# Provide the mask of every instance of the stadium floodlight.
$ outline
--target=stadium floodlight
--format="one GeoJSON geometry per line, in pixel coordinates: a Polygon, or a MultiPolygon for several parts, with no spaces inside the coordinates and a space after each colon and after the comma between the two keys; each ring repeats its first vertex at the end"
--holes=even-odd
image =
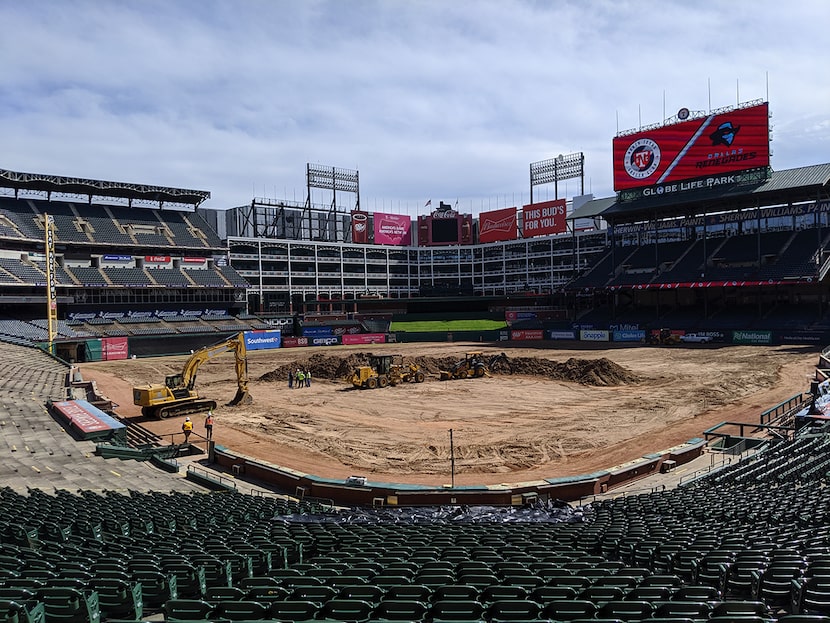
{"type": "Polygon", "coordinates": [[[315,188],[359,194],[359,171],[307,163],[307,183],[310,188],[315,188]]]}
{"type": "Polygon", "coordinates": [[[530,203],[533,204],[533,188],[538,185],[554,183],[555,187],[555,199],[558,199],[558,181],[576,178],[581,178],[581,194],[584,194],[584,152],[578,152],[566,155],[561,154],[554,158],[536,162],[530,164],[530,203]]]}
{"type": "MultiPolygon", "coordinates": [[[[316,188],[331,191],[332,199],[325,222],[334,222],[337,218],[337,191],[355,194],[355,210],[360,211],[359,171],[316,164],[307,163],[307,194],[306,203],[303,213],[303,221],[307,222],[309,240],[314,238],[311,215],[313,211],[312,202],[312,188],[316,188]]],[[[337,242],[337,234],[335,230],[334,237],[337,242]]]]}

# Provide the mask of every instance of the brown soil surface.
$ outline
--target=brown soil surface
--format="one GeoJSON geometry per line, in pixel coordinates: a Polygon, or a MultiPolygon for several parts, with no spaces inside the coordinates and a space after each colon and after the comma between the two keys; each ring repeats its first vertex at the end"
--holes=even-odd
{"type": "MultiPolygon", "coordinates": [[[[579,474],[615,466],[684,442],[723,421],[757,422],[760,412],[808,389],[818,355],[812,347],[703,346],[602,348],[598,346],[567,349],[540,343],[527,348],[493,348],[475,344],[380,344],[371,348],[376,354],[399,354],[428,373],[426,382],[372,390],[357,390],[341,378],[368,356],[361,347],[326,347],[249,352],[251,406],[220,407],[215,413],[214,439],[221,444],[246,455],[322,477],[343,478],[358,474],[379,481],[430,484],[447,484],[450,472],[450,428],[453,432],[456,485],[512,483],[579,474]],[[513,370],[478,379],[439,381],[436,373],[462,358],[467,350],[482,350],[487,357],[506,352],[513,370]],[[313,381],[311,388],[287,389],[288,372],[299,368],[311,370],[313,381]]],[[[81,364],[83,378],[96,381],[99,391],[120,405],[115,411],[170,439],[180,440],[181,420],[146,420],[132,403],[132,385],[161,382],[166,374],[180,372],[187,356],[81,364]]],[[[225,354],[205,363],[198,372],[197,390],[224,405],[237,393],[232,354],[225,354]]],[[[196,418],[196,433],[204,432],[196,418]]]]}

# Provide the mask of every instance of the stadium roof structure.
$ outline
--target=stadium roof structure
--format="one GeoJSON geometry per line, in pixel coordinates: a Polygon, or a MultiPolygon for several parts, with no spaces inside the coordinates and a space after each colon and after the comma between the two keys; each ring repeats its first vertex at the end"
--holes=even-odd
{"type": "Polygon", "coordinates": [[[161,206],[166,203],[183,205],[196,207],[211,196],[209,191],[194,190],[150,185],[108,181],[42,174],[15,172],[0,168],[0,188],[14,189],[16,197],[19,190],[24,190],[44,193],[49,197],[54,193],[82,195],[89,197],[90,203],[93,196],[127,199],[130,204],[133,199],[157,203],[161,206]]]}
{"type": "MultiPolygon", "coordinates": [[[[598,215],[612,223],[649,219],[659,212],[661,216],[672,216],[736,210],[780,203],[797,203],[830,198],[830,163],[771,172],[768,178],[745,184],[728,187],[715,187],[683,193],[657,195],[626,202],[614,201],[598,215]]],[[[570,219],[588,215],[576,214],[596,202],[590,202],[573,213],[570,219]]]]}
{"type": "Polygon", "coordinates": [[[607,197],[590,200],[571,213],[566,219],[573,220],[584,218],[591,218],[602,215],[604,211],[613,206],[616,202],[616,197],[607,197]]]}

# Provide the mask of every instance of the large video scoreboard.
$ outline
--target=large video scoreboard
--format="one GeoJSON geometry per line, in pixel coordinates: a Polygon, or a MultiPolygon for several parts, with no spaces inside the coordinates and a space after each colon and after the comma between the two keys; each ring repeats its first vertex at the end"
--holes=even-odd
{"type": "Polygon", "coordinates": [[[734,172],[770,166],[768,102],[703,116],[689,120],[616,137],[613,141],[614,187],[616,191],[653,186],[668,187],[667,192],[685,189],[671,187],[693,179],[723,176],[734,172]]]}

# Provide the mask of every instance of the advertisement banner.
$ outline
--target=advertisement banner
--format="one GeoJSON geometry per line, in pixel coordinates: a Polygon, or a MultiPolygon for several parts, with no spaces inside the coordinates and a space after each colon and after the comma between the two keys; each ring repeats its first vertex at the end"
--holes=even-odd
{"type": "Polygon", "coordinates": [[[271,329],[267,330],[260,330],[246,331],[243,333],[246,347],[247,350],[254,350],[273,349],[280,348],[281,344],[281,331],[278,329],[271,329]]]}
{"type": "Polygon", "coordinates": [[[548,333],[548,339],[555,340],[576,340],[576,335],[574,331],[564,330],[550,330],[548,333]]]}
{"type": "Polygon", "coordinates": [[[772,332],[763,330],[737,330],[733,332],[733,344],[758,345],[767,345],[772,344],[772,332]]]}
{"type": "Polygon", "coordinates": [[[107,337],[101,339],[101,360],[104,361],[128,359],[128,337],[107,337]]]}
{"type": "Polygon", "coordinates": [[[524,238],[565,232],[566,228],[567,205],[565,198],[526,205],[523,206],[523,218],[522,233],[524,238]]]}
{"type": "Polygon", "coordinates": [[[386,339],[386,334],[378,333],[371,334],[363,334],[351,335],[347,334],[342,336],[342,344],[347,345],[374,344],[385,343],[386,339]]]}
{"type": "Polygon", "coordinates": [[[602,330],[591,329],[589,330],[580,330],[580,340],[583,341],[606,342],[610,340],[609,330],[602,330]]]}
{"type": "Polygon", "coordinates": [[[105,254],[102,259],[105,261],[117,261],[121,262],[128,261],[132,261],[133,256],[129,255],[105,254]]]}
{"type": "Polygon", "coordinates": [[[527,329],[525,330],[512,330],[510,333],[510,339],[516,341],[543,340],[543,329],[527,329]]]}
{"type": "Polygon", "coordinates": [[[303,327],[302,332],[303,337],[325,337],[333,335],[332,327],[328,326],[315,326],[313,327],[303,327]]]}
{"type": "Polygon", "coordinates": [[[311,339],[311,345],[316,346],[331,346],[340,344],[340,338],[336,336],[326,336],[324,337],[315,337],[311,339]]]}
{"type": "Polygon", "coordinates": [[[149,255],[144,257],[145,263],[168,264],[171,260],[171,256],[165,256],[149,255]]]}
{"type": "Polygon", "coordinates": [[[360,244],[368,243],[368,213],[363,211],[353,210],[351,214],[352,242],[360,244]]]}
{"type": "Polygon", "coordinates": [[[285,337],[282,341],[282,347],[287,348],[299,347],[303,347],[308,346],[309,342],[309,338],[303,337],[285,337]]]}
{"type": "Polygon", "coordinates": [[[517,239],[517,207],[511,207],[503,209],[480,213],[479,218],[479,243],[485,243],[517,239]]]}
{"type": "Polygon", "coordinates": [[[203,257],[183,257],[182,260],[184,263],[193,264],[203,264],[208,260],[203,257]]]}
{"type": "Polygon", "coordinates": [[[374,240],[375,244],[401,246],[407,246],[411,244],[411,230],[412,224],[409,215],[389,214],[375,212],[373,215],[373,222],[374,240]]]}
{"type": "Polygon", "coordinates": [[[646,334],[645,330],[615,330],[612,336],[614,342],[641,342],[645,340],[646,334]]]}
{"type": "Polygon", "coordinates": [[[707,176],[717,176],[738,171],[769,166],[769,124],[768,103],[707,116],[613,138],[614,187],[616,191],[652,185],[669,185],[668,192],[683,190],[681,181],[707,176]]]}

